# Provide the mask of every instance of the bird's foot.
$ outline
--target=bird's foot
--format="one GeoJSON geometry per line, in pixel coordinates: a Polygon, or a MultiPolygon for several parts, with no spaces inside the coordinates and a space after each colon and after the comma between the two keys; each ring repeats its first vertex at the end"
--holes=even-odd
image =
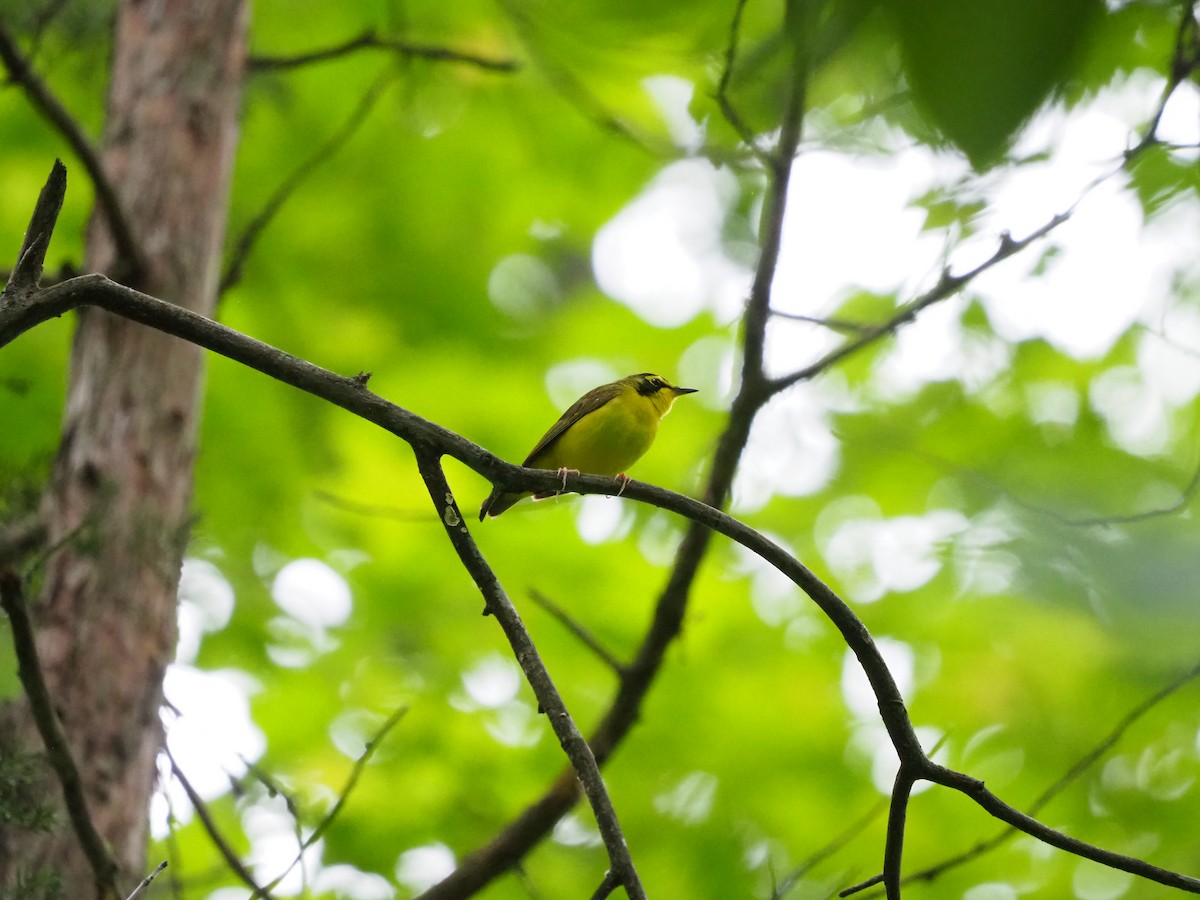
{"type": "Polygon", "coordinates": [[[565,467],[561,467],[556,471],[562,481],[562,491],[556,492],[555,497],[556,501],[561,492],[565,492],[567,479],[569,475],[579,475],[581,470],[575,469],[570,469],[565,467]]]}
{"type": "Polygon", "coordinates": [[[631,479],[626,473],[618,473],[613,480],[619,484],[619,488],[616,494],[618,498],[623,495],[624,490],[631,479]]]}

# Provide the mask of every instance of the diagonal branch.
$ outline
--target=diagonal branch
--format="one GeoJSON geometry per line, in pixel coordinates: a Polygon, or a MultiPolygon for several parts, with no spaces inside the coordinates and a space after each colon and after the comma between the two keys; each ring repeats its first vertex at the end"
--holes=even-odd
{"type": "Polygon", "coordinates": [[[11,81],[21,86],[35,108],[58,130],[81,161],[93,184],[97,202],[109,227],[122,264],[120,274],[123,279],[136,282],[146,270],[144,256],[113,185],[107,176],[98,151],[77,121],[36,73],[4,26],[0,23],[0,58],[9,74],[11,81]]]}
{"type": "Polygon", "coordinates": [[[375,734],[367,743],[363,751],[356,760],[347,781],[334,804],[306,839],[302,841],[297,855],[284,871],[261,889],[254,897],[265,896],[267,892],[277,887],[283,880],[303,859],[304,853],[324,835],[342,809],[366,767],[386,736],[408,712],[408,706],[401,706],[396,709],[384,722],[375,734]]]}
{"type": "MultiPolygon", "coordinates": [[[[1055,797],[1080,777],[1114,747],[1131,727],[1157,705],[1200,676],[1200,664],[1197,664],[1142,701],[1123,716],[1109,732],[1029,805],[1026,811],[1029,816],[1036,816],[1055,797]]],[[[904,882],[920,881],[932,882],[946,872],[991,851],[1019,833],[1017,827],[1009,827],[965,850],[934,865],[907,875],[904,882]]]]}
{"type": "Polygon", "coordinates": [[[163,751],[167,757],[173,776],[183,788],[205,831],[230,870],[248,887],[254,892],[253,896],[274,900],[269,892],[257,884],[252,874],[222,835],[205,802],[181,770],[169,749],[164,744],[163,751]]]}
{"type": "MultiPolygon", "coordinates": [[[[651,631],[590,748],[571,723],[555,691],[505,594],[470,537],[442,472],[440,457],[451,456],[505,490],[554,491],[560,488],[584,494],[611,494],[611,478],[593,475],[568,475],[564,485],[557,472],[512,466],[449,430],[393,404],[367,390],[364,377],[341,377],[198,314],[117,284],[100,275],[88,275],[36,292],[25,303],[0,303],[0,346],[52,316],[83,305],[94,305],[204,347],[339,406],[400,437],[414,449],[420,470],[451,542],[486,597],[489,611],[496,614],[565,748],[597,777],[586,785],[618,874],[631,897],[639,888],[617,824],[596,768],[630,727],[667,643],[678,633],[697,558],[673,571],[651,631]]],[[[1007,805],[976,779],[933,763],[922,748],[910,722],[904,700],[868,629],[847,604],[795,557],[764,536],[708,504],[631,479],[623,495],[677,514],[691,521],[681,554],[702,552],[712,531],[734,540],[763,559],[803,590],[836,628],[864,670],[879,707],[880,717],[901,762],[916,780],[927,780],[962,792],[994,816],[1057,848],[1157,882],[1200,894],[1200,881],[1072,838],[1007,805]]],[[[520,842],[535,842],[544,823],[552,823],[579,796],[574,773],[562,776],[548,794],[517,821],[524,830],[515,846],[505,834],[479,854],[486,866],[463,861],[476,888],[518,861],[524,851],[520,842]]],[[[462,880],[435,886],[427,896],[461,896],[462,880]]]]}
{"type": "MultiPolygon", "coordinates": [[[[722,507],[729,495],[737,466],[758,410],[769,399],[762,364],[771,285],[778,262],[791,167],[800,139],[806,96],[803,60],[804,48],[796,36],[793,77],[784,116],[784,124],[767,170],[769,182],[764,205],[761,252],[744,318],[742,386],[733,401],[726,427],[720,438],[703,496],[712,507],[722,507]]],[[[660,671],[669,648],[681,632],[691,589],[711,540],[710,530],[693,521],[688,527],[676,553],[673,568],[657,600],[650,625],[606,711],[589,740],[597,759],[602,763],[616,750],[638,720],[642,703],[660,671]]],[[[488,844],[465,859],[456,871],[422,895],[422,900],[443,900],[468,896],[510,867],[542,839],[579,798],[578,789],[565,772],[488,844]]]]}
{"type": "Polygon", "coordinates": [[[645,900],[646,894],[640,881],[592,748],[579,732],[515,608],[471,537],[459,511],[442,468],[440,451],[428,445],[414,444],[418,468],[453,547],[485,599],[485,613],[494,615],[508,638],[514,654],[555,734],[576,772],[591,805],[610,860],[613,879],[624,887],[630,900],[645,900]]]}
{"type": "Polygon", "coordinates": [[[975,278],[1042,239],[1069,219],[1070,212],[1057,214],[1021,239],[1014,239],[1006,232],[1001,235],[998,246],[991,256],[968,271],[955,275],[945,268],[935,286],[903,306],[887,320],[875,325],[861,327],[860,333],[806,367],[771,381],[768,389],[773,395],[800,382],[810,380],[845,359],[885,337],[892,335],[903,326],[914,321],[923,310],[958,293],[975,278]]]}
{"type": "Polygon", "coordinates": [[[104,897],[119,897],[115,881],[119,867],[91,818],[81,777],[42,673],[33,628],[28,615],[21,579],[11,569],[0,570],[0,606],[8,616],[20,679],[35,723],[44,743],[49,761],[59,781],[70,821],[94,875],[98,889],[104,897]]]}
{"type": "Polygon", "coordinates": [[[561,606],[537,589],[530,589],[529,596],[536,604],[544,609],[577,638],[594,654],[620,677],[626,677],[627,667],[590,632],[561,606]]]}
{"type": "Polygon", "coordinates": [[[17,263],[8,277],[15,291],[27,292],[37,288],[43,272],[45,258],[49,245],[49,240],[58,217],[65,197],[67,182],[65,165],[56,159],[46,183],[40,192],[18,256],[17,263]]]}
{"type": "Polygon", "coordinates": [[[286,177],[270,196],[260,211],[254,216],[233,245],[231,257],[219,284],[219,290],[222,294],[240,281],[245,263],[258,239],[286,202],[319,166],[333,157],[358,131],[394,76],[388,71],[380,75],[369,87],[341,127],[286,177]]]}
{"type": "Polygon", "coordinates": [[[432,61],[464,64],[488,71],[501,72],[515,72],[521,67],[517,60],[488,57],[441,46],[415,43],[379,35],[371,28],[358,36],[333,46],[290,56],[255,55],[248,59],[247,68],[253,73],[283,71],[337,59],[362,50],[384,50],[405,58],[418,58],[432,61]]]}
{"type": "Polygon", "coordinates": [[[1148,147],[1158,143],[1157,132],[1169,101],[1181,84],[1200,67],[1200,26],[1197,22],[1195,0],[1185,0],[1181,3],[1180,18],[1177,28],[1172,61],[1165,84],[1154,112],[1139,142],[1126,153],[1128,157],[1135,156],[1148,147]]]}
{"type": "Polygon", "coordinates": [[[137,887],[126,898],[126,900],[136,900],[144,895],[152,883],[158,876],[169,864],[164,860],[158,864],[158,866],[141,881],[137,887]]]}

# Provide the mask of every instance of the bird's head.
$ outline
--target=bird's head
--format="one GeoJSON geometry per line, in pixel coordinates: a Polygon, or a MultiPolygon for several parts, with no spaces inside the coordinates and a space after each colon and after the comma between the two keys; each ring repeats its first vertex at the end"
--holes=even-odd
{"type": "Polygon", "coordinates": [[[652,401],[659,410],[660,417],[666,415],[677,397],[698,391],[696,389],[680,387],[673,384],[665,378],[659,375],[651,373],[640,373],[626,377],[623,381],[635,390],[638,394],[652,401]]]}

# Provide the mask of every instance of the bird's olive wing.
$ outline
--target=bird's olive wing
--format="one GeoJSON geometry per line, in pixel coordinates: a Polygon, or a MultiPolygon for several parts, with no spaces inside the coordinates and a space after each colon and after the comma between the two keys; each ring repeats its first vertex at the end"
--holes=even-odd
{"type": "Polygon", "coordinates": [[[528,467],[532,466],[536,457],[540,454],[573,425],[592,412],[598,409],[619,395],[622,385],[618,382],[597,387],[588,392],[568,408],[537,444],[528,455],[522,465],[528,467]]]}

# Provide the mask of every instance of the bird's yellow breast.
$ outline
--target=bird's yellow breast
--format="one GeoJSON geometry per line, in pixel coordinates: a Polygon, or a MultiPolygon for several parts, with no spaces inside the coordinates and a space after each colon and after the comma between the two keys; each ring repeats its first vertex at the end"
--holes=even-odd
{"type": "Polygon", "coordinates": [[[629,388],[623,388],[619,395],[583,417],[540,453],[529,465],[537,468],[552,469],[567,468],[600,475],[614,476],[622,472],[644,455],[654,441],[661,416],[659,404],[629,388]]]}

